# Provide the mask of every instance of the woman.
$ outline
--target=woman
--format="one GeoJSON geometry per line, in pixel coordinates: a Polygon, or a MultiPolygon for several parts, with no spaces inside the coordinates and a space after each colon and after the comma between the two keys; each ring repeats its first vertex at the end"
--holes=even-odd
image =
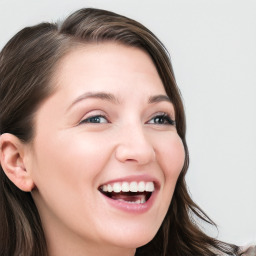
{"type": "Polygon", "coordinates": [[[0,57],[0,109],[1,186],[1,238],[0,251],[2,255],[130,255],[241,255],[237,246],[224,243],[205,235],[195,223],[194,217],[215,225],[193,201],[187,191],[184,177],[188,168],[188,152],[185,137],[186,128],[184,110],[167,52],[159,40],[146,28],[135,21],[108,11],[93,9],[82,9],[71,15],[61,25],[46,23],[23,29],[9,41],[2,51],[0,57]]]}

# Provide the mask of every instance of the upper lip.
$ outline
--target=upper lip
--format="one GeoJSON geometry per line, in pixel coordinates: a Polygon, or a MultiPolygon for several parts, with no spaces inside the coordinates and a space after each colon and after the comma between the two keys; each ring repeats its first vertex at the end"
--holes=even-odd
{"type": "Polygon", "coordinates": [[[103,183],[99,186],[99,188],[104,185],[111,184],[118,182],[133,182],[131,181],[139,182],[141,181],[150,182],[150,181],[154,183],[156,189],[160,188],[160,183],[158,179],[149,175],[130,175],[132,176],[127,176],[115,179],[109,180],[103,183]]]}

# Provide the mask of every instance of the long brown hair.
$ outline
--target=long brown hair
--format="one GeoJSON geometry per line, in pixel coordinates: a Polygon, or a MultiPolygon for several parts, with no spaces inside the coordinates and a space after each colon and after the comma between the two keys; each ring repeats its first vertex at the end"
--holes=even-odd
{"type": "MultiPolygon", "coordinates": [[[[56,66],[63,56],[73,49],[77,44],[96,43],[112,41],[143,49],[150,55],[157,69],[167,93],[174,105],[175,109],[177,132],[182,140],[185,150],[185,159],[183,168],[177,182],[172,201],[166,216],[157,234],[151,242],[137,249],[136,256],[144,255],[161,256],[191,256],[199,255],[210,256],[225,253],[229,255],[238,255],[238,247],[221,242],[206,235],[196,224],[195,217],[212,225],[215,225],[207,216],[192,200],[187,190],[185,178],[189,163],[189,156],[185,137],[186,129],[185,115],[180,92],[176,83],[168,52],[155,35],[141,24],[131,19],[108,11],[88,8],[79,10],[68,17],[62,24],[42,23],[36,26],[23,29],[9,41],[0,54],[0,133],[11,133],[17,137],[25,143],[29,143],[33,138],[34,134],[33,123],[33,116],[40,105],[54,90],[50,82],[56,66]]],[[[47,256],[47,247],[39,214],[30,193],[21,191],[9,180],[1,168],[0,173],[0,255],[29,256],[47,256]]]]}

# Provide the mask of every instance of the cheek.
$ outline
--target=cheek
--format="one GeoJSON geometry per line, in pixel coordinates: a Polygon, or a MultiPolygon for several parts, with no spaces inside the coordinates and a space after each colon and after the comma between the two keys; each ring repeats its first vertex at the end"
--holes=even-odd
{"type": "Polygon", "coordinates": [[[172,135],[168,134],[163,140],[158,141],[158,145],[156,153],[157,157],[157,161],[162,173],[163,185],[160,191],[161,199],[161,203],[159,207],[159,213],[161,217],[159,219],[162,221],[167,212],[171,202],[176,185],[177,180],[180,174],[184,164],[185,157],[185,153],[183,144],[180,138],[177,134],[173,133],[172,135]]]}
{"type": "Polygon", "coordinates": [[[36,153],[34,165],[34,179],[39,193],[33,194],[41,213],[48,217],[48,212],[52,213],[65,222],[79,230],[79,221],[83,217],[92,218],[90,209],[94,208],[95,197],[98,184],[98,179],[111,154],[111,150],[105,147],[99,140],[100,138],[93,136],[86,137],[81,135],[79,136],[74,135],[70,136],[55,136],[53,141],[48,140],[44,142],[43,138],[38,138],[36,145],[36,153]],[[70,213],[75,219],[70,220],[70,213]]]}
{"type": "Polygon", "coordinates": [[[176,182],[181,171],[183,167],[185,158],[185,152],[183,144],[180,138],[177,134],[172,134],[172,136],[166,138],[166,139],[159,142],[157,153],[158,158],[158,162],[163,172],[166,181],[171,180],[176,183],[176,182]]]}
{"type": "Polygon", "coordinates": [[[107,146],[102,147],[102,145],[109,145],[97,136],[83,136],[83,134],[70,134],[64,133],[54,137],[54,140],[45,141],[43,137],[38,139],[36,142],[36,150],[37,154],[35,159],[37,165],[35,174],[37,175],[36,179],[43,187],[44,185],[43,180],[47,179],[47,187],[52,186],[56,189],[59,187],[64,189],[64,187],[73,189],[71,191],[80,189],[84,191],[85,189],[85,183],[88,187],[92,187],[96,186],[96,181],[98,176],[111,155],[111,150],[107,148],[107,146]]]}

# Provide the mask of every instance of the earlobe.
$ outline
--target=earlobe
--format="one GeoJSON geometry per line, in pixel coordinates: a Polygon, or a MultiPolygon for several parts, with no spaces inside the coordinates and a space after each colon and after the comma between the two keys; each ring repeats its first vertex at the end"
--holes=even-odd
{"type": "Polygon", "coordinates": [[[0,136],[0,160],[2,168],[7,176],[17,187],[23,191],[27,192],[31,192],[34,187],[34,183],[32,178],[26,168],[24,160],[25,154],[25,145],[15,136],[11,134],[5,133],[0,136]]]}

